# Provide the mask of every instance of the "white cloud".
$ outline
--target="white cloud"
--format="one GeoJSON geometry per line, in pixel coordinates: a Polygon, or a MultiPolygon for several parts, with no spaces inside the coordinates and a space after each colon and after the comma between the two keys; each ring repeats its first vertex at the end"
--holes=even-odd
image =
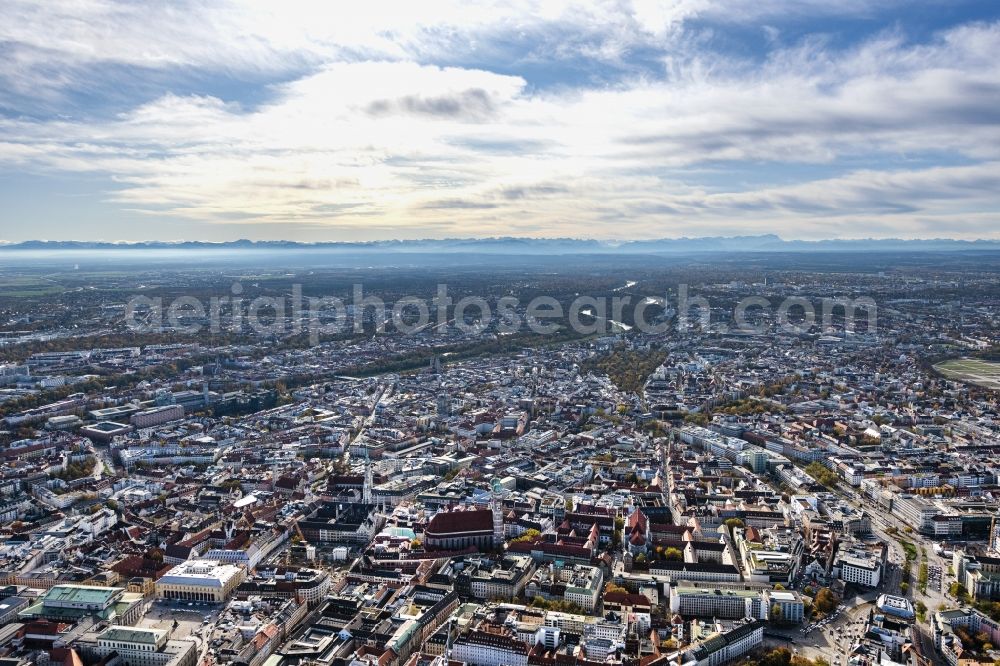
{"type": "Polygon", "coordinates": [[[0,5],[0,41],[6,58],[0,63],[0,81],[6,82],[7,91],[35,98],[51,96],[64,89],[85,88],[110,75],[109,66],[125,66],[156,70],[206,71],[243,75],[297,71],[335,61],[380,60],[449,61],[511,56],[502,43],[529,36],[538,50],[518,53],[524,59],[579,56],[614,62],[630,49],[645,46],[667,49],[685,20],[703,16],[716,21],[739,22],[781,16],[866,15],[872,6],[886,6],[877,0],[775,0],[767,3],[742,0],[486,0],[427,0],[417,3],[398,0],[370,0],[348,6],[324,0],[244,0],[149,2],[118,0],[8,0],[0,5]]]}
{"type": "MultiPolygon", "coordinates": [[[[230,7],[156,5],[152,15],[113,3],[4,4],[12,24],[0,17],[0,39],[15,43],[28,69],[63,64],[71,74],[53,86],[72,85],[72,75],[93,63],[273,71],[309,64],[308,72],[272,88],[266,102],[250,108],[209,95],[164,94],[106,120],[0,118],[0,163],[19,170],[104,173],[112,178],[108,199],[130,210],[216,222],[296,223],[398,229],[398,235],[512,233],[614,237],[776,231],[795,237],[863,234],[874,226],[901,235],[922,235],[931,224],[950,225],[955,236],[996,236],[1000,147],[1000,26],[966,25],[917,46],[891,31],[844,52],[816,39],[773,52],[762,65],[691,51],[670,58],[668,75],[653,80],[635,76],[610,87],[533,89],[522,78],[474,68],[420,64],[430,51],[490,52],[502,48],[485,37],[555,26],[602,38],[585,46],[610,62],[635,45],[668,38],[690,16],[767,16],[762,4],[681,1],[651,6],[545,4],[534,14],[518,3],[499,3],[492,13],[465,3],[407,4],[390,13],[381,3],[364,3],[365,12],[340,12],[323,2],[310,12],[264,2],[243,13],[230,7]],[[767,171],[771,164],[861,164],[842,176],[741,190],[735,184],[699,185],[703,171],[730,162],[767,171]],[[930,153],[963,165],[913,169],[861,167],[930,153]],[[23,22],[31,14],[53,25],[49,35],[23,22]]],[[[870,4],[857,1],[846,8],[863,15],[870,4]]]]}
{"type": "MultiPolygon", "coordinates": [[[[595,4],[568,0],[467,2],[462,0],[428,0],[420,3],[374,0],[349,6],[318,0],[288,0],[279,4],[266,0],[226,0],[212,4],[192,0],[146,3],[99,0],[9,0],[0,5],[0,42],[5,48],[7,66],[0,66],[0,78],[25,95],[80,86],[108,72],[99,68],[120,65],[157,70],[185,68],[239,74],[297,71],[331,62],[365,59],[429,61],[440,58],[489,57],[499,39],[530,35],[542,38],[558,27],[557,43],[563,43],[563,35],[589,36],[608,43],[602,47],[587,46],[592,57],[604,52],[610,57],[644,35],[638,31],[629,8],[613,2],[595,4]]],[[[691,13],[683,2],[663,12],[678,19],[691,13]]]]}

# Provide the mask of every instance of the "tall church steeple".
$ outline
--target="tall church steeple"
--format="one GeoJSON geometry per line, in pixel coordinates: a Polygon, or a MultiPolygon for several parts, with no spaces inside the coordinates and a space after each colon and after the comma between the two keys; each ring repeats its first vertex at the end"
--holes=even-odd
{"type": "Polygon", "coordinates": [[[500,496],[500,484],[498,479],[494,479],[491,486],[491,493],[490,506],[493,516],[493,540],[495,548],[503,545],[504,541],[504,533],[502,503],[500,496]]]}
{"type": "Polygon", "coordinates": [[[365,453],[366,451],[365,467],[363,491],[363,502],[366,504],[372,504],[373,502],[372,494],[373,476],[372,466],[367,447],[366,446],[365,453]]]}

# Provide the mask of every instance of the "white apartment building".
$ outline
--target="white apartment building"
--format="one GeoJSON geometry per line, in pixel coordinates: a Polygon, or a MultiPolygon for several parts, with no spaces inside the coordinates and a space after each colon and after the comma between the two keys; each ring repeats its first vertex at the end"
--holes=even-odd
{"type": "Polygon", "coordinates": [[[159,425],[174,420],[184,418],[184,408],[180,405],[165,405],[133,414],[130,418],[130,423],[137,428],[144,428],[159,425]]]}
{"type": "Polygon", "coordinates": [[[595,608],[603,586],[603,574],[599,568],[581,565],[566,571],[570,575],[562,577],[566,585],[564,596],[565,601],[574,603],[588,612],[592,612],[595,608]]]}
{"type": "Polygon", "coordinates": [[[739,626],[724,634],[714,634],[685,652],[683,663],[687,664],[693,661],[698,666],[719,666],[734,660],[756,648],[762,644],[763,640],[764,622],[754,621],[739,626]]]}
{"type": "Polygon", "coordinates": [[[834,566],[839,568],[839,579],[846,583],[852,583],[867,587],[877,587],[881,579],[881,566],[875,557],[861,557],[854,555],[846,555],[839,558],[834,566]]]}
{"type": "Polygon", "coordinates": [[[786,623],[797,624],[802,622],[804,618],[804,603],[798,592],[789,590],[769,590],[764,593],[764,597],[769,620],[774,621],[779,618],[772,616],[776,609],[780,615],[780,620],[786,623]]]}
{"type": "Polygon", "coordinates": [[[226,564],[210,560],[191,560],[175,566],[156,582],[155,586],[157,598],[199,601],[222,604],[245,578],[245,569],[231,564],[226,564]]]}
{"type": "Polygon", "coordinates": [[[197,655],[196,644],[189,640],[168,640],[168,631],[158,629],[112,626],[98,636],[97,645],[98,654],[103,658],[115,651],[127,666],[194,666],[197,655]]]}
{"type": "Polygon", "coordinates": [[[495,633],[473,630],[458,638],[453,645],[451,660],[461,661],[472,666],[527,666],[529,648],[527,644],[507,635],[495,633]]]}

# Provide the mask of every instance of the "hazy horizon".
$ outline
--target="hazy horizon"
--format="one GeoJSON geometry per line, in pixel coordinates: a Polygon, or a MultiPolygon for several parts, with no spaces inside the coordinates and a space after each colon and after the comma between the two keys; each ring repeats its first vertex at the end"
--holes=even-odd
{"type": "Polygon", "coordinates": [[[766,233],[760,234],[704,236],[692,235],[604,238],[589,236],[518,236],[504,235],[432,236],[408,238],[387,238],[354,240],[336,239],[297,240],[290,238],[257,238],[237,237],[221,240],[207,240],[199,238],[175,238],[169,239],[147,238],[115,239],[96,238],[90,239],[72,237],[60,238],[26,238],[22,240],[0,239],[0,248],[35,243],[140,246],[144,244],[204,244],[233,245],[242,243],[267,244],[294,244],[303,246],[318,245],[412,244],[421,243],[512,241],[593,243],[605,247],[615,247],[632,243],[640,243],[751,239],[772,239],[778,243],[803,244],[882,242],[919,243],[942,242],[965,243],[1000,243],[1000,238],[979,237],[961,238],[953,236],[924,236],[920,237],[874,236],[798,238],[766,233]]]}

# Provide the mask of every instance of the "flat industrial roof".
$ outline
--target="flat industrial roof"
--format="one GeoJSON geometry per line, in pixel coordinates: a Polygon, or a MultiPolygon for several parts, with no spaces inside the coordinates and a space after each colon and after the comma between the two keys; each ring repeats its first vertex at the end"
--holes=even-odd
{"type": "Polygon", "coordinates": [[[82,603],[92,604],[97,603],[106,603],[123,591],[123,588],[114,588],[64,584],[54,586],[44,595],[43,600],[47,602],[82,603]]]}
{"type": "Polygon", "coordinates": [[[166,633],[165,631],[151,628],[141,628],[118,626],[112,626],[99,636],[100,639],[126,642],[154,644],[166,633]]]}

